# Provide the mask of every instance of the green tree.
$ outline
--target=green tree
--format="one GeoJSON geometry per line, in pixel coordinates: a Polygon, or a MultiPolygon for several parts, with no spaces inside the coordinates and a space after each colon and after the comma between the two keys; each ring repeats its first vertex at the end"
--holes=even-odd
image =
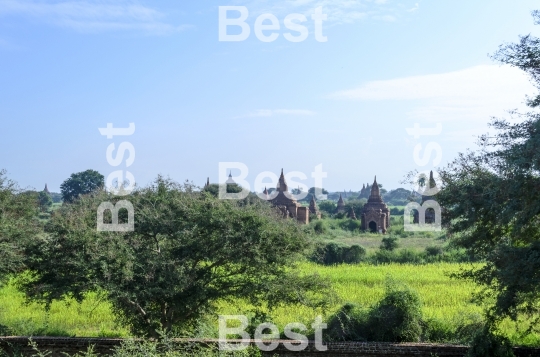
{"type": "Polygon", "coordinates": [[[394,237],[386,237],[382,239],[382,241],[380,247],[381,250],[393,251],[399,247],[398,238],[394,237]]]}
{"type": "MultiPolygon", "coordinates": [[[[520,122],[497,119],[490,124],[495,130],[495,134],[482,136],[480,150],[462,154],[440,172],[444,189],[435,197],[443,208],[443,221],[456,246],[465,248],[471,257],[484,260],[485,264],[476,266],[459,275],[464,278],[470,279],[484,287],[478,297],[491,305],[486,314],[491,326],[507,316],[515,320],[520,316],[534,317],[530,328],[538,328],[538,308],[540,301],[540,191],[540,114],[536,109],[540,103],[540,97],[536,96],[528,101],[531,110],[527,113],[512,113],[520,122]]],[[[495,55],[495,59],[522,69],[531,76],[536,86],[540,89],[540,39],[528,35],[520,38],[519,43],[503,45],[495,55]]],[[[540,13],[536,10],[533,15],[540,24],[540,13]]]]}
{"type": "Polygon", "coordinates": [[[47,230],[50,237],[34,249],[30,267],[33,273],[29,279],[21,283],[28,296],[48,303],[68,295],[80,301],[88,291],[104,292],[113,305],[117,318],[132,328],[133,334],[157,337],[157,331],[189,326],[204,314],[212,312],[217,301],[245,299],[256,306],[267,306],[270,310],[284,303],[293,303],[323,306],[331,291],[326,281],[317,275],[298,276],[293,268],[297,261],[309,250],[309,241],[298,224],[290,220],[283,220],[265,201],[259,200],[249,205],[246,201],[220,200],[207,192],[197,191],[192,187],[159,178],[152,186],[138,189],[127,198],[135,208],[135,230],[131,232],[96,232],[96,209],[101,202],[118,200],[104,192],[84,196],[70,205],[63,206],[52,218],[47,230]]]}
{"type": "Polygon", "coordinates": [[[25,251],[26,245],[32,242],[42,230],[36,217],[38,210],[38,206],[35,194],[24,194],[17,184],[7,178],[5,170],[0,170],[0,278],[0,282],[5,281],[10,274],[18,272],[24,269],[25,263],[25,251]]]}
{"type": "Polygon", "coordinates": [[[336,202],[329,200],[325,200],[323,201],[317,202],[318,207],[320,210],[325,212],[329,214],[334,214],[337,208],[337,206],[336,202]]]}
{"type": "Polygon", "coordinates": [[[94,170],[88,170],[73,174],[60,185],[62,197],[64,202],[71,203],[76,200],[80,196],[94,192],[104,187],[105,183],[103,175],[94,170]]]}
{"type": "Polygon", "coordinates": [[[52,206],[53,202],[51,195],[44,191],[40,191],[38,195],[38,200],[41,211],[46,211],[52,206]]]}

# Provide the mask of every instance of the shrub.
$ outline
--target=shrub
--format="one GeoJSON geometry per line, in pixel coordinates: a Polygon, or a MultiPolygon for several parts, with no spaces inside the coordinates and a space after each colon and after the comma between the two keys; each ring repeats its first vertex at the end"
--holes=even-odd
{"type": "Polygon", "coordinates": [[[310,259],[311,260],[317,263],[327,265],[340,264],[344,263],[351,264],[359,263],[365,258],[366,252],[364,248],[358,245],[347,246],[345,245],[331,242],[326,244],[320,243],[316,248],[310,259]]]}
{"type": "MultiPolygon", "coordinates": [[[[368,310],[363,309],[353,304],[346,304],[329,319],[328,328],[326,335],[329,340],[340,341],[367,341],[390,342],[418,342],[422,334],[421,303],[417,293],[404,286],[399,286],[392,281],[388,281],[385,295],[379,303],[368,310]]],[[[434,332],[429,332],[434,336],[434,332]]]]}
{"type": "Polygon", "coordinates": [[[394,237],[386,237],[382,239],[382,243],[380,247],[381,251],[382,250],[392,251],[399,247],[398,240],[398,238],[394,237]]]}
{"type": "Polygon", "coordinates": [[[514,355],[511,343],[509,339],[505,337],[491,332],[487,327],[475,335],[470,348],[466,356],[469,357],[513,357],[514,355]]]}
{"type": "Polygon", "coordinates": [[[340,222],[339,225],[341,229],[351,231],[359,231],[361,227],[361,221],[357,220],[349,219],[345,219],[340,222]]]}
{"type": "Polygon", "coordinates": [[[428,256],[436,256],[441,255],[443,254],[443,250],[442,247],[438,246],[429,246],[425,248],[425,251],[428,256]]]}
{"type": "Polygon", "coordinates": [[[429,342],[439,342],[437,343],[447,342],[455,340],[455,330],[450,323],[441,320],[435,319],[428,319],[421,322],[422,328],[422,341],[429,342]]]}
{"type": "Polygon", "coordinates": [[[327,230],[327,228],[325,222],[322,220],[317,220],[313,225],[313,227],[314,231],[318,234],[322,234],[326,232],[327,230]]]}
{"type": "Polygon", "coordinates": [[[366,254],[366,250],[362,247],[359,245],[352,245],[343,251],[343,263],[347,263],[352,264],[361,262],[365,258],[366,254]]]}
{"type": "Polygon", "coordinates": [[[325,335],[325,339],[332,341],[366,341],[367,331],[366,332],[368,316],[368,311],[355,304],[347,303],[340,310],[330,317],[325,335]]]}
{"type": "Polygon", "coordinates": [[[373,341],[396,342],[415,342],[419,341],[422,333],[421,320],[421,304],[420,299],[417,293],[405,286],[398,286],[394,281],[388,281],[385,296],[370,312],[368,321],[369,331],[368,329],[369,340],[373,341]]]}

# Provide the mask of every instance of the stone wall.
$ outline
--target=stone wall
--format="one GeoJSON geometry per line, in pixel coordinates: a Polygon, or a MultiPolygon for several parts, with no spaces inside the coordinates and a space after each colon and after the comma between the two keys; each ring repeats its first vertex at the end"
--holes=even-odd
{"type": "Polygon", "coordinates": [[[309,222],[309,211],[308,207],[298,207],[297,210],[297,221],[303,224],[308,224],[309,222]]]}
{"type": "MultiPolygon", "coordinates": [[[[314,345],[311,341],[304,351],[296,352],[288,351],[281,342],[276,350],[264,354],[268,356],[291,357],[337,357],[341,356],[370,357],[396,356],[405,357],[463,357],[467,350],[467,346],[432,344],[408,343],[401,344],[393,343],[368,343],[358,342],[326,343],[327,351],[317,351],[314,345]]],[[[96,352],[100,354],[109,354],[114,347],[121,345],[122,339],[74,338],[46,337],[34,337],[33,339],[42,351],[49,351],[53,353],[48,357],[64,357],[63,352],[70,354],[85,351],[89,345],[93,345],[96,352]]],[[[30,356],[34,353],[28,345],[28,337],[0,337],[0,347],[9,353],[19,352],[24,356],[30,356]]],[[[540,357],[540,349],[522,348],[514,348],[515,357],[540,357]]],[[[178,340],[178,343],[188,343],[217,344],[217,340],[178,340]]]]}

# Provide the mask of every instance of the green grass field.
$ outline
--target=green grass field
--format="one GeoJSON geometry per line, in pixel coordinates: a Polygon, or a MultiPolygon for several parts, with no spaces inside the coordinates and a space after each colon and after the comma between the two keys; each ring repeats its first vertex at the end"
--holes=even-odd
{"type": "MultiPolygon", "coordinates": [[[[432,264],[420,266],[408,265],[346,265],[327,267],[302,262],[301,269],[305,272],[316,271],[323,276],[330,278],[343,303],[352,302],[368,307],[374,304],[383,296],[386,278],[391,277],[397,281],[405,283],[418,292],[422,300],[424,317],[435,318],[454,324],[481,314],[481,309],[470,301],[475,287],[470,283],[449,278],[448,274],[459,269],[459,264],[432,264]]],[[[48,313],[40,306],[36,304],[25,305],[23,297],[11,284],[0,289],[0,323],[9,327],[18,335],[51,335],[100,337],[128,336],[130,332],[124,327],[115,325],[110,306],[107,302],[99,300],[96,295],[91,295],[80,305],[73,302],[55,302],[48,313]]],[[[309,327],[319,312],[307,307],[281,307],[272,314],[273,320],[281,329],[289,322],[301,322],[309,327]]],[[[517,345],[540,345],[540,335],[520,336],[517,332],[520,327],[506,321],[500,328],[517,345]]],[[[240,301],[236,304],[219,304],[218,309],[220,314],[245,314],[253,308],[240,301]]],[[[340,307],[341,302],[322,315],[326,318],[340,307]]]]}

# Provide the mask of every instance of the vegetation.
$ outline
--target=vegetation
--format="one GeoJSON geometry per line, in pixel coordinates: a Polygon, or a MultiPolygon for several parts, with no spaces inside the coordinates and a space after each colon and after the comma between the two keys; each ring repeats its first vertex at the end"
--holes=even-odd
{"type": "Polygon", "coordinates": [[[418,294],[406,286],[402,286],[391,280],[387,280],[385,294],[381,301],[369,309],[363,310],[351,304],[347,304],[329,319],[328,338],[336,340],[398,342],[411,342],[420,341],[422,330],[422,322],[421,303],[418,294]]]}
{"type": "MultiPolygon", "coordinates": [[[[92,193],[105,187],[104,176],[94,170],[86,170],[86,171],[73,174],[60,185],[63,202],[71,203],[76,200],[79,196],[92,193]]],[[[119,183],[120,185],[124,183],[119,183]]]]}
{"type": "Polygon", "coordinates": [[[83,196],[55,212],[47,226],[48,237],[32,247],[27,264],[31,272],[20,277],[19,284],[30,298],[50,304],[67,296],[81,302],[87,292],[101,293],[112,304],[115,317],[136,335],[157,336],[158,329],[169,332],[174,328],[186,328],[211,311],[218,300],[245,299],[271,309],[283,303],[322,306],[331,292],[326,281],[317,275],[298,275],[294,270],[295,263],[309,246],[309,241],[297,224],[292,221],[281,219],[269,205],[260,200],[255,204],[246,205],[244,201],[219,200],[209,193],[193,191],[193,187],[158,178],[152,186],[139,189],[129,197],[135,209],[135,232],[97,232],[96,227],[96,211],[100,203],[119,199],[104,192],[83,196]]]}
{"type": "MultiPolygon", "coordinates": [[[[470,280],[485,288],[476,297],[481,301],[489,303],[490,307],[487,312],[489,326],[507,318],[517,321],[521,318],[529,318],[531,331],[539,329],[540,278],[540,222],[538,218],[540,214],[540,174],[540,115],[536,109],[540,106],[540,95],[528,100],[530,112],[522,114],[513,112],[514,116],[521,120],[517,123],[499,119],[494,120],[491,125],[496,130],[495,134],[482,136],[480,150],[463,154],[440,172],[444,188],[437,196],[437,200],[444,208],[443,222],[454,239],[456,246],[464,248],[473,257],[483,260],[485,264],[467,270],[456,275],[470,280]]],[[[494,56],[497,61],[517,67],[529,74],[536,86],[540,89],[540,39],[528,35],[520,38],[519,43],[502,46],[494,56]]],[[[533,16],[540,24],[540,12],[534,11],[533,16]]]]}
{"type": "Polygon", "coordinates": [[[340,264],[343,263],[352,264],[359,263],[364,260],[366,253],[365,249],[358,245],[348,246],[332,242],[327,244],[319,244],[312,255],[311,260],[318,263],[326,265],[340,264]]]}
{"type": "Polygon", "coordinates": [[[9,278],[10,274],[21,272],[25,267],[24,253],[26,245],[30,243],[37,238],[41,228],[37,219],[38,207],[37,197],[33,194],[22,194],[22,192],[15,182],[8,179],[5,171],[0,171],[0,276],[0,284],[9,278]]]}

